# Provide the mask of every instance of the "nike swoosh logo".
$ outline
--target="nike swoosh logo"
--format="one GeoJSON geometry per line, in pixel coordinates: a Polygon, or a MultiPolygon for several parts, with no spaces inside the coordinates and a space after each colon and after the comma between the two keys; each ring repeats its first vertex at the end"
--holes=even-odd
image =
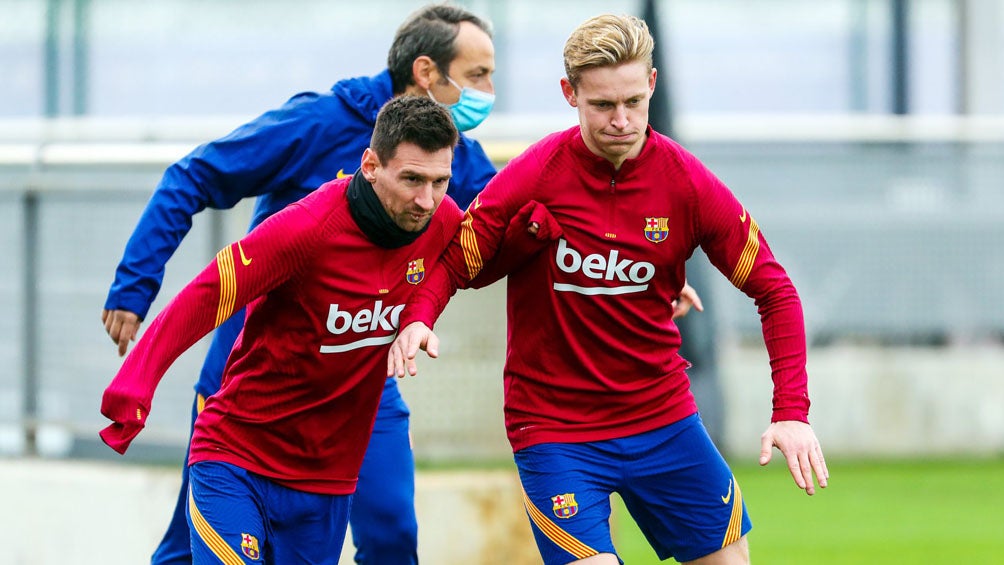
{"type": "Polygon", "coordinates": [[[248,266],[254,260],[246,257],[241,245],[238,241],[238,247],[241,261],[244,266],[248,266]]]}
{"type": "Polygon", "coordinates": [[[730,479],[729,488],[727,495],[721,497],[722,502],[727,505],[730,501],[732,496],[732,482],[730,479]]]}
{"type": "Polygon", "coordinates": [[[745,208],[743,208],[742,213],[739,219],[741,223],[744,223],[747,217],[747,212],[745,208]]]}
{"type": "Polygon", "coordinates": [[[337,173],[336,174],[336,179],[341,179],[350,176],[344,172],[344,169],[339,169],[337,173]]]}

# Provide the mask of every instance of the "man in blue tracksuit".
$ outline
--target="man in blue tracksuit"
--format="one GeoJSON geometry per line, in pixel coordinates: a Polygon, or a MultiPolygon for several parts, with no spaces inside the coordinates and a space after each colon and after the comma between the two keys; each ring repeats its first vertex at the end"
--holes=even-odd
{"type": "MultiPolygon", "coordinates": [[[[461,8],[437,5],[420,9],[399,28],[388,56],[388,69],[376,75],[338,81],[328,93],[299,93],[279,108],[265,113],[220,139],[204,144],[166,170],[129,240],[104,307],[102,319],[121,356],[135,337],[162,283],[166,263],[191,227],[193,215],[206,208],[228,209],[245,197],[257,196],[251,227],[329,180],[354,173],[369,142],[379,108],[394,96],[405,94],[428,96],[448,107],[460,131],[473,128],[487,116],[493,101],[494,52],[488,24],[461,8]]],[[[395,378],[386,382],[371,442],[365,456],[349,518],[358,562],[385,565],[417,562],[417,525],[414,507],[414,462],[409,439],[409,411],[398,390],[395,378]]],[[[496,172],[479,143],[462,135],[454,156],[449,195],[464,209],[496,172]]],[[[218,390],[225,363],[245,320],[243,310],[217,328],[197,384],[192,421],[206,398],[218,390]]],[[[152,559],[153,564],[192,563],[185,512],[188,477],[187,462],[173,520],[152,559]]]]}

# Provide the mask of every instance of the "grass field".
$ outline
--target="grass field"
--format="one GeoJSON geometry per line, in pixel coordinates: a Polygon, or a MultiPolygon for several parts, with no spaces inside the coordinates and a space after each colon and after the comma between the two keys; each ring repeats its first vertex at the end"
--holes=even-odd
{"type": "MultiPolygon", "coordinates": [[[[748,536],[752,563],[775,565],[943,563],[974,564],[1004,564],[1004,459],[977,461],[929,461],[854,463],[829,462],[830,486],[810,498],[796,488],[786,469],[777,458],[767,467],[732,465],[755,527],[748,536]]],[[[660,562],[617,499],[614,521],[615,543],[622,559],[629,565],[642,565],[660,562]]]]}

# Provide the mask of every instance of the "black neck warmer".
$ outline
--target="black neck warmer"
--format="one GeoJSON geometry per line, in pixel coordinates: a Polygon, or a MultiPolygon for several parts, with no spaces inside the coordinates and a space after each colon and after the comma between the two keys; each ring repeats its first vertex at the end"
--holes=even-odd
{"type": "Polygon", "coordinates": [[[363,177],[361,170],[357,170],[350,181],[346,194],[349,201],[349,207],[352,217],[368,239],[378,246],[387,249],[395,249],[412,243],[428,228],[428,224],[418,231],[412,232],[403,229],[392,220],[380,202],[371,184],[363,177]]]}

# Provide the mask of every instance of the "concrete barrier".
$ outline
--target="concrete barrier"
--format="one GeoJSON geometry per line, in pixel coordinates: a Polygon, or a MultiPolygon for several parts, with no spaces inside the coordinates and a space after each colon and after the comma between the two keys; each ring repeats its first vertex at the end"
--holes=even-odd
{"type": "MultiPolygon", "coordinates": [[[[176,497],[181,477],[174,468],[63,460],[31,459],[0,459],[0,509],[0,563],[7,565],[42,565],[65,563],[112,565],[135,565],[149,562],[149,557],[161,537],[176,497]]],[[[523,508],[516,471],[493,471],[452,471],[420,472],[417,478],[416,508],[419,516],[420,562],[436,564],[537,565],[541,564],[523,508]]],[[[348,537],[339,563],[352,564],[352,547],[348,537]]]]}

